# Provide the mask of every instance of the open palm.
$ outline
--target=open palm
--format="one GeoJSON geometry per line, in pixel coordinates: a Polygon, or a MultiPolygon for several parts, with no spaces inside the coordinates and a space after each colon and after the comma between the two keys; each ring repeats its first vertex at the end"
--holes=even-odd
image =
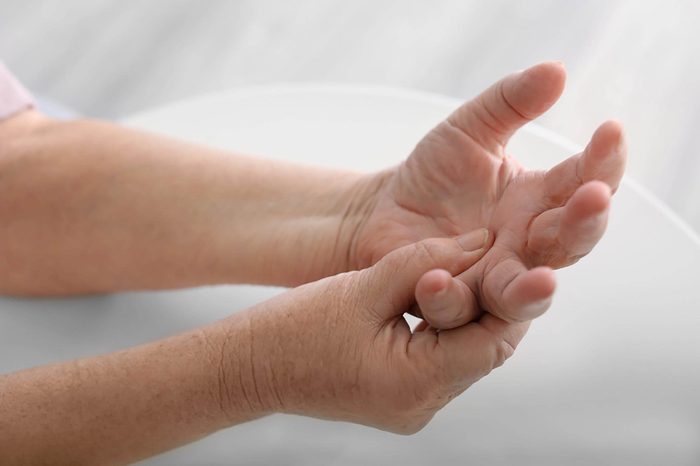
{"type": "MultiPolygon", "coordinates": [[[[495,243],[482,260],[452,283],[448,275],[429,272],[417,291],[418,298],[422,289],[437,291],[447,288],[462,300],[476,300],[481,308],[507,320],[530,320],[545,311],[555,287],[553,268],[570,265],[591,250],[604,232],[611,195],[623,175],[626,153],[621,126],[612,120],[598,128],[584,152],[573,156],[548,171],[528,171],[506,153],[505,145],[516,130],[548,109],[558,98],[563,90],[565,75],[564,67],[557,63],[544,63],[506,77],[457,110],[422,139],[408,159],[398,167],[385,173],[366,218],[356,233],[351,253],[358,267],[373,264],[391,250],[428,237],[454,236],[480,227],[487,227],[495,237],[495,243]]],[[[445,327],[461,325],[475,316],[460,315],[455,321],[441,324],[445,327]]]]}

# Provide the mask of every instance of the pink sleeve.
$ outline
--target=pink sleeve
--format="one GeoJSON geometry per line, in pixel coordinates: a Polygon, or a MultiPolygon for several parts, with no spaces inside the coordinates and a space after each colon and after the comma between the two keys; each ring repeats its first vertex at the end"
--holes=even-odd
{"type": "Polygon", "coordinates": [[[0,62],[0,120],[11,116],[16,113],[27,108],[34,106],[34,101],[29,93],[6,68],[2,62],[0,62]]]}

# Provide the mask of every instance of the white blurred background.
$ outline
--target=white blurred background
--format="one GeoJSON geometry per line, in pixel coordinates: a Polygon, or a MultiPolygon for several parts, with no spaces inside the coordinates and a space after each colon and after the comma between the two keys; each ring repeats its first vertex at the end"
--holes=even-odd
{"type": "Polygon", "coordinates": [[[60,1],[0,0],[0,57],[34,92],[86,115],[117,119],[138,111],[207,92],[257,84],[280,82],[323,81],[397,86],[468,98],[504,74],[542,60],[557,59],[565,61],[570,75],[564,98],[539,122],[575,141],[584,144],[598,123],[612,116],[624,121],[630,140],[630,174],[647,186],[696,228],[700,230],[700,155],[695,139],[700,123],[700,27],[700,3],[689,0],[671,2],[607,0],[573,2],[548,0],[522,1],[408,0],[206,1],[66,0],[60,1]]]}

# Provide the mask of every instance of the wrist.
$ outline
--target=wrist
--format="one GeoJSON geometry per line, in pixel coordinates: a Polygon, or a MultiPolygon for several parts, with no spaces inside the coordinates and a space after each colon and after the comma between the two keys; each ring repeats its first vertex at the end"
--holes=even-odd
{"type": "Polygon", "coordinates": [[[319,289],[319,285],[335,278],[331,278],[298,287],[223,320],[217,331],[222,337],[220,357],[221,364],[219,385],[223,394],[221,406],[231,426],[242,421],[240,413],[244,413],[243,421],[275,413],[310,415],[317,414],[316,402],[335,390],[327,385],[328,379],[337,379],[332,375],[336,370],[334,357],[329,358],[324,345],[318,346],[327,339],[308,330],[324,325],[320,320],[328,318],[326,325],[331,326],[331,312],[326,312],[324,303],[328,298],[325,285],[319,289]]]}
{"type": "Polygon", "coordinates": [[[386,186],[386,181],[391,174],[391,170],[384,170],[377,173],[369,174],[357,179],[351,189],[347,191],[347,204],[339,222],[337,238],[338,245],[337,250],[341,253],[336,255],[337,264],[333,274],[362,269],[368,264],[358,258],[358,248],[357,239],[365,223],[376,205],[379,193],[386,186]]]}
{"type": "Polygon", "coordinates": [[[212,381],[213,389],[222,418],[227,425],[231,426],[281,411],[279,403],[275,400],[269,378],[269,371],[264,369],[271,361],[262,341],[269,332],[261,333],[256,331],[255,312],[246,311],[234,315],[216,323],[207,329],[210,353],[210,358],[215,361],[216,373],[212,381]]]}
{"type": "MultiPolygon", "coordinates": [[[[352,248],[354,237],[373,207],[377,192],[382,184],[382,174],[366,174],[281,164],[271,173],[266,174],[265,184],[276,187],[273,193],[275,204],[260,206],[260,201],[253,202],[251,207],[256,213],[254,221],[245,223],[245,232],[237,233],[227,229],[219,229],[231,238],[246,238],[244,250],[233,244],[229,251],[240,252],[240,256],[231,258],[226,262],[237,266],[229,276],[229,281],[242,281],[265,284],[296,286],[355,269],[355,261],[352,256],[352,248]],[[242,267],[247,273],[246,277],[234,276],[242,267]]],[[[241,207],[236,211],[241,217],[241,207]]]]}
{"type": "Polygon", "coordinates": [[[337,237],[342,239],[342,248],[344,252],[343,265],[336,273],[362,269],[372,264],[367,260],[361,257],[358,240],[362,230],[375,207],[381,192],[385,187],[394,170],[388,169],[364,177],[358,181],[351,194],[349,206],[341,221],[340,232],[337,237]]]}

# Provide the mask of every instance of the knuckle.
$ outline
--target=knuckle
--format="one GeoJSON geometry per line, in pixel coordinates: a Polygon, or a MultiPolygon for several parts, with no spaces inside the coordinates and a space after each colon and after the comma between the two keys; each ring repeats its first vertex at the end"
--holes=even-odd
{"type": "Polygon", "coordinates": [[[431,240],[427,240],[416,243],[414,247],[416,257],[422,262],[427,261],[435,262],[435,255],[434,248],[432,244],[431,240]]]}
{"type": "Polygon", "coordinates": [[[382,260],[371,268],[371,270],[380,270],[387,273],[393,273],[404,268],[409,265],[416,253],[417,247],[415,243],[392,251],[382,260]]]}
{"type": "MultiPolygon", "coordinates": [[[[445,239],[434,238],[421,241],[414,244],[414,254],[419,263],[426,264],[433,266],[443,264],[445,255],[444,252],[446,248],[445,239]]],[[[457,243],[453,240],[446,240],[449,241],[453,241],[455,245],[457,243]]]]}
{"type": "Polygon", "coordinates": [[[488,349],[483,354],[483,359],[479,365],[479,370],[476,379],[487,376],[493,370],[500,367],[515,353],[516,347],[516,343],[511,343],[505,336],[496,334],[495,332],[485,327],[482,327],[485,339],[485,344],[488,349]]]}
{"type": "Polygon", "coordinates": [[[494,369],[502,366],[509,358],[513,356],[515,349],[511,344],[504,339],[500,339],[494,347],[493,356],[493,361],[492,368],[494,369]]]}

